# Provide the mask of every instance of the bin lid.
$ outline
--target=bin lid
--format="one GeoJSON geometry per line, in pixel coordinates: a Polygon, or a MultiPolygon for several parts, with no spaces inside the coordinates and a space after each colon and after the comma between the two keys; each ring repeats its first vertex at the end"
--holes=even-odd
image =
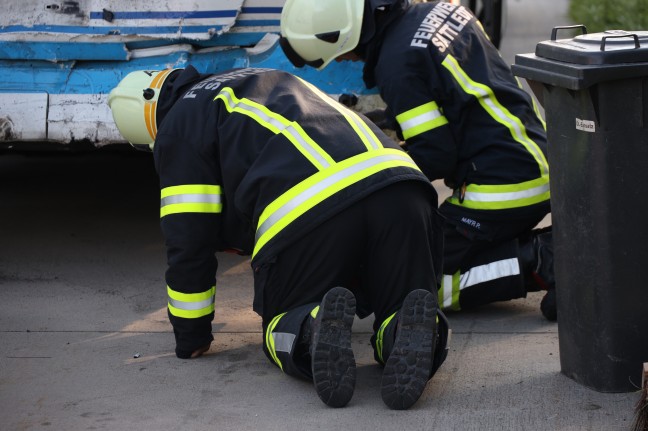
{"type": "Polygon", "coordinates": [[[538,43],[534,54],[518,54],[512,67],[513,73],[518,76],[530,80],[574,90],[580,90],[601,82],[643,76],[648,76],[648,31],[609,30],[604,32],[587,34],[584,26],[554,27],[550,40],[538,43]],[[556,39],[557,31],[568,28],[582,28],[584,33],[570,39],[556,39]]]}
{"type": "Polygon", "coordinates": [[[552,32],[552,40],[540,42],[536,46],[536,55],[544,58],[584,65],[588,64],[597,65],[627,63],[648,62],[648,31],[608,30],[604,32],[580,35],[573,38],[556,40],[552,32]]]}

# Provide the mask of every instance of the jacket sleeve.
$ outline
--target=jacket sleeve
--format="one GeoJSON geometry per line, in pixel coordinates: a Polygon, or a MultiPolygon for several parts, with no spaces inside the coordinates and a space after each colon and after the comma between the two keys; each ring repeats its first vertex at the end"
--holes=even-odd
{"type": "Polygon", "coordinates": [[[382,97],[387,105],[394,115],[399,126],[405,143],[405,148],[417,164],[430,180],[440,179],[449,176],[454,170],[457,162],[458,150],[452,131],[444,114],[442,107],[429,88],[429,84],[418,76],[412,75],[384,80],[379,79],[379,85],[382,97]]]}
{"type": "Polygon", "coordinates": [[[208,146],[196,144],[200,140],[160,134],[156,139],[155,152],[156,167],[160,179],[161,197],[161,226],[167,250],[168,267],[166,273],[169,318],[173,326],[176,339],[176,356],[187,357],[197,348],[207,345],[212,341],[211,324],[214,314],[214,302],[216,286],[216,272],[218,263],[215,254],[219,246],[222,203],[220,172],[217,158],[204,152],[208,146]]]}

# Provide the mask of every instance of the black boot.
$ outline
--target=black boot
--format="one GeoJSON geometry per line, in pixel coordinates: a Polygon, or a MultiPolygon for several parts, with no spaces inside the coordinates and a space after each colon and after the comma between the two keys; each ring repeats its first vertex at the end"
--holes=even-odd
{"type": "Polygon", "coordinates": [[[551,227],[540,229],[532,231],[532,235],[529,240],[520,245],[520,261],[525,280],[525,287],[528,292],[543,290],[547,291],[541,302],[541,312],[547,320],[553,321],[557,321],[557,312],[556,291],[553,264],[553,245],[551,227]]]}
{"type": "Polygon", "coordinates": [[[420,289],[411,292],[406,296],[398,316],[395,339],[386,361],[381,384],[381,393],[383,401],[388,407],[398,410],[405,410],[412,406],[421,396],[433,372],[433,361],[435,354],[437,335],[437,296],[428,291],[420,289]]]}
{"type": "Polygon", "coordinates": [[[356,300],[351,291],[341,287],[335,287],[328,291],[322,300],[312,326],[310,350],[313,380],[318,395],[325,404],[331,407],[343,407],[351,400],[354,391],[356,378],[356,366],[351,344],[351,330],[355,314],[356,300]]]}
{"type": "Polygon", "coordinates": [[[541,310],[546,319],[552,321],[557,321],[557,313],[556,288],[554,272],[553,247],[552,232],[550,230],[537,234],[536,239],[538,254],[538,261],[536,273],[539,279],[545,284],[547,292],[541,302],[541,310]]]}
{"type": "Polygon", "coordinates": [[[552,321],[557,321],[557,308],[556,291],[555,286],[553,289],[549,289],[541,301],[540,307],[543,315],[547,320],[552,321]]]}

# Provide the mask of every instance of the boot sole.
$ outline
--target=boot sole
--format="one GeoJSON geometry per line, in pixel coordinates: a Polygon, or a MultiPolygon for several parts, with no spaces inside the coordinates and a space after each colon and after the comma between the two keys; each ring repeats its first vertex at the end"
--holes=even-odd
{"type": "Polygon", "coordinates": [[[327,405],[331,407],[343,407],[351,400],[354,391],[356,378],[356,366],[351,344],[351,331],[355,314],[356,300],[352,293],[345,288],[337,287],[332,289],[324,296],[314,323],[311,348],[313,381],[319,398],[327,405]]]}
{"type": "Polygon", "coordinates": [[[437,304],[435,295],[425,290],[414,290],[407,295],[401,308],[394,346],[384,368],[381,386],[381,393],[383,401],[389,408],[397,410],[405,410],[412,406],[421,396],[430,377],[436,339],[436,316],[437,304]]]}

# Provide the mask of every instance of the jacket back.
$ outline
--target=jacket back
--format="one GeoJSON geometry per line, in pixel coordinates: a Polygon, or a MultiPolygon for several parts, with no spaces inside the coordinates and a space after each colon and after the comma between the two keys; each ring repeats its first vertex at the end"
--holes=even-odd
{"type": "MultiPolygon", "coordinates": [[[[163,197],[162,227],[169,247],[170,266],[177,261],[201,261],[217,250],[235,249],[242,254],[252,254],[253,262],[261,263],[322,222],[371,193],[396,181],[412,180],[430,183],[406,153],[392,140],[357,114],[339,104],[307,82],[281,71],[260,69],[240,69],[217,75],[201,75],[187,68],[163,92],[160,123],[154,151],[163,197]],[[204,212],[187,207],[176,212],[171,208],[165,210],[165,199],[174,191],[199,192],[186,186],[207,186],[208,193],[217,205],[204,212]]],[[[183,196],[168,200],[169,204],[189,198],[183,196]]],[[[436,196],[430,184],[431,199],[436,196]]]]}

